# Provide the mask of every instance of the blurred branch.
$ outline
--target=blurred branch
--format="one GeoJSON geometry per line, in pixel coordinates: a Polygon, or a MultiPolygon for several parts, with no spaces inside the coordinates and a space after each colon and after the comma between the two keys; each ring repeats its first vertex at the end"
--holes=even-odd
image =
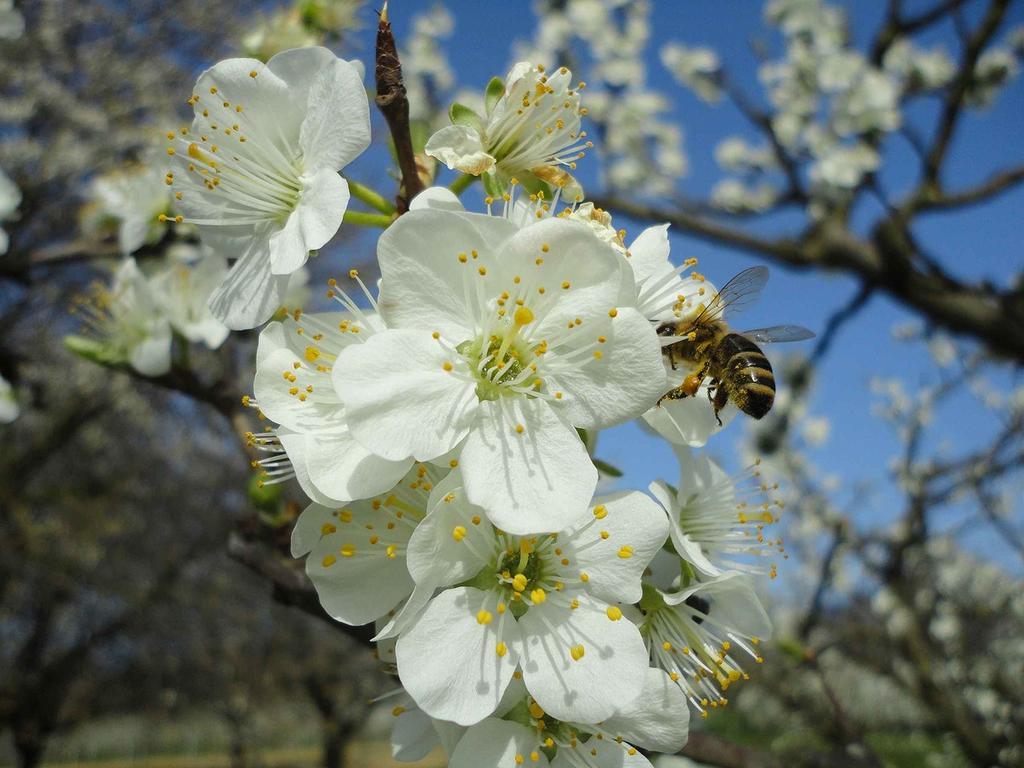
{"type": "Polygon", "coordinates": [[[705,732],[690,732],[688,743],[679,754],[701,763],[722,768],[782,768],[783,763],[771,754],[738,745],[721,737],[705,732]]]}
{"type": "Polygon", "coordinates": [[[1024,164],[994,175],[981,184],[957,192],[947,193],[937,193],[923,199],[915,209],[921,212],[951,209],[965,207],[985,202],[1003,192],[1010,189],[1024,181],[1024,164]]]}
{"type": "Polygon", "coordinates": [[[315,588],[303,570],[284,560],[270,547],[244,538],[235,531],[230,535],[227,548],[229,556],[244,565],[256,574],[271,583],[273,599],[282,604],[294,607],[325,622],[335,630],[342,632],[362,644],[370,646],[370,640],[375,634],[373,624],[357,627],[351,627],[333,620],[321,605],[315,588]]]}

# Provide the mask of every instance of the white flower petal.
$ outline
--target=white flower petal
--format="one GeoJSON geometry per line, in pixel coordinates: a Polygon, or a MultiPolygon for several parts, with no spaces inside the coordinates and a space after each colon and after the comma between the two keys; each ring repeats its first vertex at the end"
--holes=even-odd
{"type": "Polygon", "coordinates": [[[719,628],[728,628],[748,636],[763,639],[769,638],[772,633],[771,621],[756,594],[749,576],[734,572],[729,572],[713,580],[697,584],[676,593],[664,594],[665,600],[669,605],[680,605],[693,595],[697,595],[711,604],[704,622],[719,628]]]}
{"type": "Polygon", "coordinates": [[[560,749],[552,763],[552,768],[578,768],[582,765],[592,768],[652,768],[651,764],[645,756],[625,743],[619,744],[613,740],[592,738],[588,741],[579,743],[575,749],[560,749]],[[568,757],[571,752],[576,753],[574,758],[568,757]]]}
{"type": "MultiPolygon", "coordinates": [[[[590,333],[588,325],[598,318],[608,319],[608,311],[622,303],[623,276],[628,276],[628,269],[611,246],[601,241],[585,224],[560,218],[549,218],[520,230],[504,245],[496,266],[501,272],[496,281],[503,288],[511,286],[517,274],[530,285],[545,288],[545,295],[554,294],[546,304],[542,316],[538,316],[533,333],[535,339],[566,337],[561,343],[568,349],[577,348],[585,335],[587,345],[593,344],[598,332],[590,333]],[[564,333],[567,323],[578,317],[583,320],[582,327],[568,335],[564,333]],[[580,336],[580,342],[573,341],[576,335],[580,336]]],[[[629,280],[629,292],[634,290],[629,280]]]]}
{"type": "Polygon", "coordinates": [[[460,462],[469,499],[486,510],[489,518],[499,529],[516,534],[559,531],[578,519],[588,505],[597,483],[597,473],[578,434],[542,399],[504,398],[481,403],[478,422],[463,446],[460,462]]]}
{"type": "Polygon", "coordinates": [[[488,718],[468,729],[451,756],[449,768],[514,767],[521,764],[544,768],[549,765],[546,755],[539,750],[539,739],[536,731],[519,723],[493,718],[488,718]],[[533,761],[531,753],[535,754],[537,759],[533,761]]]}
{"type": "Polygon", "coordinates": [[[332,169],[323,168],[313,175],[302,179],[303,189],[297,205],[290,215],[284,227],[270,235],[269,250],[272,273],[276,275],[288,275],[302,267],[308,259],[309,253],[323,247],[338,231],[349,201],[348,183],[332,169]]]}
{"type": "Polygon", "coordinates": [[[452,170],[457,170],[470,175],[478,176],[494,167],[496,158],[486,152],[480,134],[472,127],[461,125],[450,125],[442,128],[431,136],[424,148],[426,154],[439,160],[452,170]]]}
{"type": "Polygon", "coordinates": [[[476,333],[477,283],[482,280],[478,270],[494,270],[499,246],[517,230],[514,225],[500,217],[456,213],[448,210],[426,209],[408,212],[384,232],[378,243],[378,255],[382,278],[379,310],[389,328],[412,328],[438,331],[448,340],[458,343],[476,333]]]}
{"type": "Polygon", "coordinates": [[[584,572],[588,574],[587,588],[596,596],[613,602],[636,603],[642,596],[641,577],[645,569],[668,538],[669,522],[664,510],[646,495],[635,490],[597,498],[590,517],[584,523],[576,525],[559,538],[574,573],[584,572]]]}
{"type": "Polygon", "coordinates": [[[730,401],[718,415],[723,424],[718,425],[713,408],[707,397],[707,389],[706,384],[698,390],[695,396],[672,400],[666,400],[647,411],[643,417],[644,421],[659,434],[672,443],[698,447],[705,445],[710,437],[722,429],[734,418],[738,410],[730,401]]]}
{"type": "MultiPolygon", "coordinates": [[[[709,576],[717,576],[722,572],[707,558],[698,542],[686,535],[680,526],[679,517],[679,508],[676,496],[666,484],[661,481],[656,481],[648,488],[668,514],[670,524],[670,533],[675,550],[681,558],[709,576]]],[[[677,562],[673,579],[680,574],[677,562]]]]}
{"type": "Polygon", "coordinates": [[[633,271],[637,283],[641,283],[649,278],[660,275],[672,266],[669,260],[670,252],[670,246],[668,238],[669,224],[663,224],[646,228],[631,244],[628,249],[628,262],[633,271]]]}
{"type": "Polygon", "coordinates": [[[232,267],[224,281],[210,297],[209,306],[214,316],[231,330],[242,330],[255,327],[268,320],[281,305],[287,285],[288,279],[286,275],[272,275],[267,241],[253,239],[232,267]]]}
{"type": "MultiPolygon", "coordinates": [[[[595,345],[594,355],[573,366],[566,366],[551,377],[550,385],[570,394],[561,405],[570,423],[583,428],[603,428],[641,416],[668,389],[659,340],[649,321],[634,308],[618,308],[616,318],[607,317],[607,311],[586,329],[590,337],[583,337],[590,345],[599,336],[607,341],[595,345]]],[[[578,333],[585,333],[582,326],[578,333]]]]}
{"type": "Polygon", "coordinates": [[[615,737],[620,737],[631,744],[647,749],[670,754],[679,751],[687,741],[689,729],[689,707],[685,696],[677,684],[673,682],[665,671],[655,668],[647,668],[643,689],[637,698],[619,709],[617,713],[600,724],[603,730],[615,737]]]}
{"type": "Polygon", "coordinates": [[[397,653],[399,675],[409,693],[423,710],[434,717],[464,725],[472,725],[490,715],[499,704],[519,661],[521,644],[519,628],[510,612],[499,615],[494,594],[467,587],[459,587],[439,593],[417,620],[398,640],[397,653]],[[485,623],[479,621],[482,609],[491,613],[491,619],[485,623]],[[504,656],[497,653],[498,643],[504,643],[504,656]]]}
{"type": "Polygon", "coordinates": [[[321,529],[321,538],[315,542],[306,562],[306,571],[313,582],[325,611],[336,620],[351,625],[362,625],[381,617],[412,592],[413,584],[402,556],[408,532],[399,529],[389,532],[377,525],[381,518],[368,502],[353,502],[341,510],[324,508],[315,504],[308,508],[316,517],[324,519],[321,529]],[[399,550],[389,555],[387,547],[395,544],[399,550]],[[371,531],[366,525],[375,526],[371,531]]]}
{"type": "Polygon", "coordinates": [[[394,461],[383,458],[369,451],[355,439],[344,425],[333,430],[306,434],[305,439],[306,459],[310,480],[324,494],[333,499],[364,499],[384,492],[393,487],[406,474],[412,463],[411,458],[394,461]]]}
{"type": "Polygon", "coordinates": [[[129,360],[132,367],[141,374],[147,376],[160,376],[168,372],[171,367],[171,350],[172,338],[169,324],[161,319],[151,328],[148,336],[131,350],[129,360]]]}
{"type": "Polygon", "coordinates": [[[574,609],[570,607],[568,595],[531,606],[519,620],[523,641],[523,674],[528,690],[544,710],[560,720],[594,723],[612,716],[623,701],[631,701],[640,695],[648,662],[647,650],[637,627],[623,617],[613,622],[606,613],[607,606],[584,594],[574,595],[579,605],[574,609]],[[583,653],[576,659],[573,650],[582,647],[583,653]]]}
{"type": "Polygon", "coordinates": [[[438,735],[433,726],[433,719],[416,707],[404,709],[393,721],[390,739],[393,759],[402,762],[416,762],[426,757],[439,743],[438,735]]]}
{"type": "Polygon", "coordinates": [[[345,500],[331,498],[322,493],[312,482],[309,475],[307,463],[307,442],[305,433],[293,433],[284,428],[278,428],[275,432],[277,437],[287,454],[290,463],[295,474],[295,478],[303,491],[310,500],[326,506],[336,506],[342,504],[345,500]]]}
{"type": "Polygon", "coordinates": [[[465,208],[456,194],[447,187],[439,186],[433,186],[424,190],[409,203],[409,210],[413,211],[426,209],[445,210],[460,212],[465,212],[465,208]]]}
{"type": "Polygon", "coordinates": [[[469,503],[462,486],[462,478],[458,470],[454,470],[432,490],[427,515],[417,526],[410,539],[407,558],[409,571],[417,583],[432,583],[438,586],[446,586],[464,581],[476,575],[486,563],[494,548],[494,531],[481,508],[469,503]]]}
{"type": "Polygon", "coordinates": [[[326,66],[319,70],[309,86],[308,111],[301,126],[299,143],[308,167],[339,170],[361,154],[369,145],[371,136],[368,99],[360,75],[348,61],[335,59],[326,66]]]}
{"type": "Polygon", "coordinates": [[[349,429],[364,446],[378,455],[394,461],[410,457],[426,462],[454,448],[468,433],[479,406],[473,381],[461,356],[448,353],[427,331],[389,330],[370,337],[365,343],[351,346],[343,350],[333,368],[335,388],[345,404],[349,429]],[[453,368],[445,371],[446,364],[453,368]]]}

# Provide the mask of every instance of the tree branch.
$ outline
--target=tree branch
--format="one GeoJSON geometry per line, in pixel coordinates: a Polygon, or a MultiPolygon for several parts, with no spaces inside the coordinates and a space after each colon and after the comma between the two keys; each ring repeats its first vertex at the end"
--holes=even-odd
{"type": "Polygon", "coordinates": [[[377,94],[374,101],[386,119],[394,144],[402,179],[399,193],[396,198],[397,211],[402,214],[408,210],[408,203],[424,188],[418,172],[411,137],[409,118],[409,106],[396,44],[387,12],[386,0],[380,14],[376,43],[376,78],[377,94]]]}
{"type": "Polygon", "coordinates": [[[1024,164],[1005,171],[992,175],[989,179],[975,186],[957,192],[947,193],[939,193],[926,197],[918,203],[915,210],[919,212],[926,212],[940,210],[947,210],[969,206],[985,202],[991,198],[1019,184],[1024,181],[1024,164]]]}

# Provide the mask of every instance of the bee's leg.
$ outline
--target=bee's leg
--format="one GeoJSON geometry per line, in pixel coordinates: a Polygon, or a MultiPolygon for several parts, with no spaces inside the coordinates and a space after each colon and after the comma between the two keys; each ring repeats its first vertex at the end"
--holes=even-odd
{"type": "Polygon", "coordinates": [[[704,379],[709,366],[706,363],[697,374],[693,374],[685,377],[682,383],[665,394],[656,402],[659,406],[663,400],[668,399],[673,400],[693,396],[695,395],[704,379]]]}
{"type": "Polygon", "coordinates": [[[725,389],[717,381],[713,398],[709,387],[709,394],[714,410],[714,414],[719,427],[724,426],[720,418],[719,413],[728,403],[728,395],[725,389]]]}

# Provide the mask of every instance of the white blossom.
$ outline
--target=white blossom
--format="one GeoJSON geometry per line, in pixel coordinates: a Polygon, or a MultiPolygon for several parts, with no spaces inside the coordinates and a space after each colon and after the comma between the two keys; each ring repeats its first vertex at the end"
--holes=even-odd
{"type": "Polygon", "coordinates": [[[687,447],[678,445],[673,447],[681,469],[676,491],[660,480],[649,487],[651,492],[668,513],[672,540],[676,553],[705,577],[717,577],[730,570],[760,573],[769,570],[774,578],[775,565],[766,570],[750,561],[754,558],[763,558],[783,554],[781,539],[771,539],[765,533],[765,527],[778,522],[777,510],[782,505],[767,496],[768,487],[761,483],[757,465],[736,478],[729,476],[710,458],[687,447]],[[761,494],[761,502],[754,498],[757,493],[761,494]]]}
{"type": "Polygon", "coordinates": [[[754,186],[750,186],[737,179],[723,179],[715,184],[712,190],[711,197],[712,204],[719,208],[734,213],[767,211],[774,205],[778,198],[779,192],[774,185],[764,182],[754,186]]]}
{"type": "Polygon", "coordinates": [[[706,102],[717,102],[721,97],[719,78],[721,66],[718,56],[712,49],[704,47],[691,47],[676,43],[670,43],[661,48],[661,60],[668,71],[682,84],[693,90],[696,95],[706,102]]]}
{"type": "Polygon", "coordinates": [[[211,349],[217,349],[227,337],[229,332],[225,325],[214,317],[208,305],[209,296],[222,282],[228,271],[228,265],[223,257],[189,245],[179,244],[168,249],[166,266],[149,279],[150,288],[158,304],[173,328],[186,339],[193,342],[201,342],[211,349]]]}
{"type": "Polygon", "coordinates": [[[0,423],[4,424],[13,422],[20,414],[21,410],[17,398],[17,393],[9,382],[0,374],[0,423]]]}
{"type": "Polygon", "coordinates": [[[486,115],[480,115],[461,105],[453,105],[451,116],[454,124],[441,129],[427,141],[425,152],[451,168],[476,177],[486,173],[485,182],[492,193],[503,191],[511,178],[532,175],[565,191],[572,200],[581,194],[570,172],[592,144],[585,140],[586,132],[581,130],[580,88],[572,86],[572,73],[563,66],[549,74],[541,67],[520,61],[509,72],[504,81],[495,78],[487,88],[486,115]]]}
{"type": "Polygon", "coordinates": [[[664,512],[648,498],[634,491],[598,499],[589,513],[558,533],[519,537],[493,528],[482,508],[469,502],[461,467],[434,488],[429,515],[415,528],[408,545],[408,567],[416,584],[441,589],[409,628],[398,635],[397,668],[407,691],[428,714],[469,726],[494,712],[518,670],[529,693],[546,712],[559,719],[587,722],[603,721],[640,693],[647,659],[639,632],[620,607],[641,599],[640,575],[667,537],[668,525],[664,512]]]}
{"type": "Polygon", "coordinates": [[[128,364],[143,376],[160,376],[171,369],[170,355],[172,339],[170,325],[153,294],[148,281],[132,258],[127,258],[119,266],[109,289],[99,285],[94,286],[90,294],[80,299],[73,309],[85,322],[90,337],[68,337],[67,344],[77,353],[105,364],[128,364]]]}
{"type": "Polygon", "coordinates": [[[858,143],[851,145],[833,145],[822,150],[820,157],[811,165],[809,176],[816,185],[837,190],[852,190],[859,184],[865,175],[877,169],[880,163],[878,152],[867,144],[858,143]]]}
{"type": "Polygon", "coordinates": [[[361,153],[369,143],[368,101],[357,69],[322,47],[283,51],[264,64],[254,59],[228,59],[217,64],[200,75],[190,101],[196,113],[191,128],[175,134],[168,152],[175,156],[177,173],[168,173],[185,219],[198,226],[205,243],[229,258],[238,258],[224,282],[210,300],[214,314],[230,328],[243,329],[262,324],[280,306],[290,274],[303,266],[311,252],[325,245],[336,233],[348,204],[348,183],[336,172],[361,153]]]}
{"type": "Polygon", "coordinates": [[[255,405],[278,426],[269,432],[253,436],[254,442],[267,450],[270,456],[262,462],[268,479],[277,481],[295,475],[310,498],[327,505],[373,496],[391,489],[409,469],[412,463],[409,459],[394,461],[376,456],[356,441],[349,429],[344,405],[335,388],[333,377],[337,357],[345,347],[361,343],[384,327],[376,312],[360,310],[336,285],[331,290],[345,308],[344,312],[307,314],[297,310],[281,321],[270,324],[260,334],[254,383],[255,405]]]}
{"type": "Polygon", "coordinates": [[[649,768],[651,764],[635,747],[640,747],[665,752],[675,752],[684,745],[688,734],[689,717],[685,699],[663,671],[649,668],[644,673],[644,686],[640,695],[614,715],[598,724],[555,720],[532,698],[526,698],[503,718],[490,717],[468,728],[451,755],[450,768],[475,768],[479,766],[550,765],[556,768],[575,768],[579,766],[615,766],[619,768],[649,768]],[[549,764],[548,754],[555,755],[549,764]]]}
{"type": "Polygon", "coordinates": [[[19,38],[23,34],[25,26],[25,19],[14,5],[14,0],[0,0],[0,40],[10,40],[19,38]]]}
{"type": "Polygon", "coordinates": [[[738,655],[740,651],[758,663],[764,662],[758,646],[771,635],[771,624],[747,577],[733,571],[709,581],[696,583],[667,594],[646,585],[640,607],[645,617],[641,628],[647,641],[653,666],[665,671],[686,695],[691,705],[704,718],[710,710],[727,704],[726,693],[733,684],[749,678],[738,655]]]}
{"type": "Polygon", "coordinates": [[[1020,68],[1019,61],[1009,49],[999,47],[989,49],[982,53],[977,62],[968,88],[966,102],[974,107],[983,108],[991,106],[1002,87],[1018,75],[1020,68]]]}
{"type": "Polygon", "coordinates": [[[166,231],[172,206],[172,193],[165,177],[158,168],[150,163],[144,163],[124,167],[97,177],[91,184],[90,194],[101,224],[109,222],[116,224],[118,245],[125,256],[130,255],[145,245],[159,242],[166,231]]]}
{"type": "Polygon", "coordinates": [[[956,74],[956,65],[942,46],[937,46],[930,50],[919,49],[911,40],[904,38],[896,41],[887,51],[883,63],[885,70],[904,80],[906,89],[913,91],[922,90],[926,91],[941,88],[950,82],[956,74]]]}
{"type": "Polygon", "coordinates": [[[349,428],[365,449],[390,460],[432,460],[454,451],[465,474],[470,500],[484,507],[493,523],[512,534],[559,530],[589,501],[598,477],[575,428],[598,429],[639,416],[662,391],[665,383],[659,343],[651,325],[636,308],[635,287],[619,255],[583,224],[553,217],[521,229],[504,218],[463,213],[457,210],[429,209],[407,212],[382,235],[377,249],[382,276],[379,310],[388,330],[340,352],[334,383],[345,406],[349,428]]]}
{"type": "MultiPolygon", "coordinates": [[[[12,180],[0,168],[0,223],[11,217],[21,203],[21,192],[12,180]]],[[[6,253],[9,247],[9,234],[0,226],[0,256],[6,253]]]]}

